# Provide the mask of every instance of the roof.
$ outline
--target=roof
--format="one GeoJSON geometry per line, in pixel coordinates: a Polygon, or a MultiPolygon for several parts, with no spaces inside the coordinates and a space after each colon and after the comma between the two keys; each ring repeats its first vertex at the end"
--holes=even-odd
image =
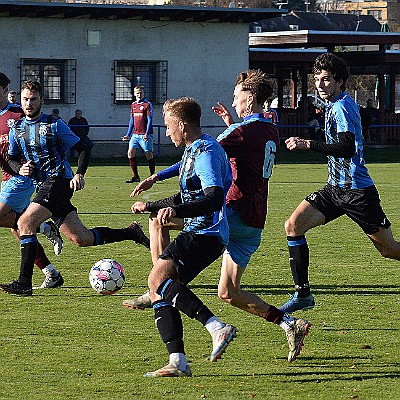
{"type": "Polygon", "coordinates": [[[291,27],[296,26],[298,30],[338,31],[350,31],[377,32],[381,31],[381,24],[371,15],[366,15],[358,16],[354,14],[326,13],[292,11],[288,14],[258,22],[257,25],[262,27],[262,31],[274,32],[277,31],[286,31],[291,30],[291,27]]]}
{"type": "Polygon", "coordinates": [[[276,17],[282,14],[284,10],[274,9],[268,9],[208,7],[166,6],[152,6],[109,4],[67,3],[28,1],[0,0],[0,17],[56,18],[60,19],[77,18],[114,20],[123,19],[165,21],[202,22],[224,22],[247,23],[276,17]]]}
{"type": "Polygon", "coordinates": [[[325,31],[302,30],[302,31],[269,32],[257,33],[249,33],[249,43],[250,47],[255,46],[275,46],[283,48],[298,47],[321,47],[347,45],[353,46],[360,45],[375,45],[396,44],[400,44],[400,32],[353,32],[333,31],[329,32],[325,31]]]}

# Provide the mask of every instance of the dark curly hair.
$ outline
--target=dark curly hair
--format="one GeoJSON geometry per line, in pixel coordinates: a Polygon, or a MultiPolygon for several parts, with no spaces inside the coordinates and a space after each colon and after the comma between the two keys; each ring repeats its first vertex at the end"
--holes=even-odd
{"type": "Polygon", "coordinates": [[[257,103],[263,105],[266,100],[271,98],[273,93],[273,89],[270,81],[268,77],[265,73],[258,69],[259,70],[248,70],[243,72],[238,75],[236,81],[236,85],[242,84],[242,90],[251,92],[255,97],[257,103]]]}
{"type": "Polygon", "coordinates": [[[343,82],[340,89],[345,90],[345,84],[349,77],[349,73],[346,62],[343,59],[332,53],[324,53],[317,57],[314,63],[312,71],[314,75],[321,73],[322,70],[329,71],[331,72],[336,82],[342,80],[343,82]]]}
{"type": "Polygon", "coordinates": [[[10,79],[2,72],[0,72],[0,85],[3,89],[7,88],[10,83],[10,79]]]}

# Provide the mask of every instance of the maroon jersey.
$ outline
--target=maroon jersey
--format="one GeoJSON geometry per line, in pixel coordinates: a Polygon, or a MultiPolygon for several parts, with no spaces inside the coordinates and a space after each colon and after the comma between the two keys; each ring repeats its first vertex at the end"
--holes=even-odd
{"type": "Polygon", "coordinates": [[[263,229],[267,213],[268,182],[274,164],[276,151],[279,145],[279,136],[278,129],[264,118],[262,114],[254,114],[245,118],[242,123],[234,124],[225,130],[217,139],[226,152],[230,160],[233,178],[233,182],[227,194],[226,202],[228,207],[239,211],[245,224],[249,226],[263,229]]]}
{"type": "Polygon", "coordinates": [[[6,181],[16,174],[9,166],[8,162],[9,136],[9,131],[12,126],[19,120],[24,116],[22,109],[19,105],[7,103],[6,107],[0,110],[0,163],[2,170],[2,181],[6,181]]]}
{"type": "Polygon", "coordinates": [[[153,107],[151,102],[147,100],[144,100],[138,103],[136,101],[131,104],[131,116],[134,121],[134,134],[139,134],[143,135],[147,133],[148,134],[152,133],[150,124],[151,126],[153,111],[153,107]]]}

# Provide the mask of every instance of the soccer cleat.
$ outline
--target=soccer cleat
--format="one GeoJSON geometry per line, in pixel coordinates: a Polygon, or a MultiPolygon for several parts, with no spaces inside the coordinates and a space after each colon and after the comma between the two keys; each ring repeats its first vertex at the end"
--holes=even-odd
{"type": "Polygon", "coordinates": [[[303,345],[303,341],[305,337],[308,333],[311,325],[308,321],[301,319],[296,318],[290,330],[286,331],[286,335],[289,347],[288,361],[291,362],[295,360],[298,355],[299,355],[303,345]]]}
{"type": "Polygon", "coordinates": [[[141,244],[147,248],[150,249],[150,241],[143,231],[140,224],[135,221],[133,221],[129,226],[127,229],[132,232],[132,238],[136,243],[141,244]]]}
{"type": "Polygon", "coordinates": [[[304,298],[298,296],[298,292],[295,292],[295,294],[291,296],[290,300],[280,307],[278,308],[282,311],[288,314],[291,314],[296,311],[301,310],[307,310],[312,309],[315,307],[315,303],[314,298],[312,294],[304,298]]]}
{"type": "Polygon", "coordinates": [[[146,308],[151,308],[151,301],[149,292],[146,292],[146,293],[142,295],[135,299],[133,299],[123,300],[123,306],[127,308],[142,310],[146,308]]]}
{"type": "Polygon", "coordinates": [[[54,252],[57,256],[61,254],[62,249],[63,245],[63,240],[60,234],[58,227],[51,221],[48,221],[43,223],[43,230],[42,232],[46,237],[52,244],[54,248],[54,252]]]}
{"type": "Polygon", "coordinates": [[[43,289],[56,288],[61,286],[64,284],[64,280],[60,272],[59,274],[59,271],[57,275],[47,275],[44,280],[41,286],[35,287],[32,288],[34,289],[43,289]]]}
{"type": "Polygon", "coordinates": [[[233,325],[227,324],[223,327],[212,334],[213,342],[213,350],[210,357],[210,362],[215,362],[220,359],[222,355],[225,351],[229,343],[236,337],[237,329],[233,325]]]}
{"type": "Polygon", "coordinates": [[[131,183],[140,182],[140,177],[138,176],[136,177],[132,177],[131,179],[127,180],[126,179],[126,183],[131,183]]]}
{"type": "Polygon", "coordinates": [[[152,372],[148,372],[144,374],[144,377],[192,377],[192,373],[190,369],[189,365],[187,365],[185,370],[180,370],[176,367],[173,365],[169,364],[157,370],[152,372]]]}
{"type": "Polygon", "coordinates": [[[20,283],[18,280],[14,280],[8,284],[1,284],[0,287],[2,290],[8,293],[15,294],[23,296],[31,296],[32,294],[32,287],[33,286],[20,283]]]}

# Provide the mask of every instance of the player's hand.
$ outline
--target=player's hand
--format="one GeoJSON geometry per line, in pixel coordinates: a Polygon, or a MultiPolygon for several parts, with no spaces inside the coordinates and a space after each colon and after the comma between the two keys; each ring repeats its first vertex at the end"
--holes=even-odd
{"type": "Polygon", "coordinates": [[[122,141],[126,141],[130,140],[130,137],[126,135],[125,135],[121,137],[122,141]]]}
{"type": "Polygon", "coordinates": [[[75,174],[75,175],[70,182],[70,188],[74,190],[75,191],[81,190],[83,189],[85,185],[84,176],[81,174],[75,174]]]}
{"type": "Polygon", "coordinates": [[[219,102],[217,104],[219,105],[215,106],[212,106],[212,110],[219,116],[220,116],[226,125],[229,126],[234,123],[233,119],[230,113],[226,107],[226,106],[219,102]]]}
{"type": "Polygon", "coordinates": [[[33,173],[34,169],[33,161],[31,160],[29,160],[29,161],[23,164],[22,165],[19,171],[19,174],[23,176],[29,176],[33,173]]]}
{"type": "Polygon", "coordinates": [[[144,212],[145,210],[146,212],[146,204],[143,202],[137,201],[139,202],[135,202],[131,207],[131,210],[133,214],[139,214],[144,212]]]}
{"type": "Polygon", "coordinates": [[[170,207],[166,207],[168,208],[163,208],[158,211],[157,218],[158,222],[162,225],[164,225],[168,224],[171,220],[173,218],[176,216],[176,213],[174,209],[170,207]]]}
{"type": "Polygon", "coordinates": [[[153,174],[153,175],[147,178],[138,184],[132,192],[131,191],[130,197],[134,197],[142,192],[147,190],[151,188],[156,181],[157,183],[158,177],[156,174],[153,174]]]}
{"type": "Polygon", "coordinates": [[[150,141],[149,140],[148,136],[146,133],[143,137],[143,140],[146,142],[150,141]]]}
{"type": "Polygon", "coordinates": [[[286,145],[289,150],[300,150],[309,149],[310,147],[310,141],[308,140],[297,137],[291,137],[287,139],[286,138],[285,143],[286,145]]]}

